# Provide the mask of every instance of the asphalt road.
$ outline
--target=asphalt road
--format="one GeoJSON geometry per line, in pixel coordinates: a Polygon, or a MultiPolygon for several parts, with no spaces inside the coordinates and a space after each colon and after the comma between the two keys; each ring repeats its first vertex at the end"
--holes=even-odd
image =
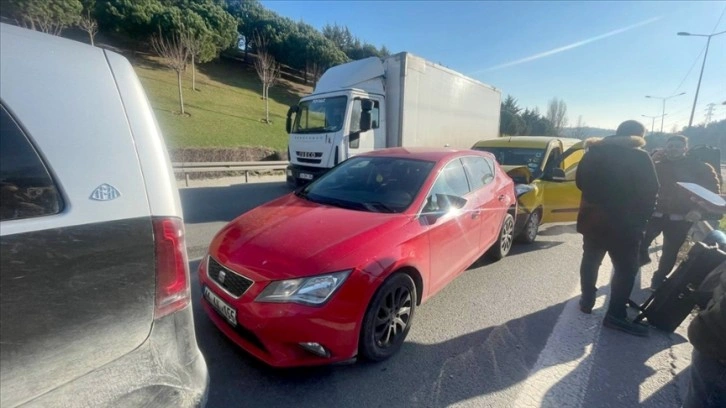
{"type": "MultiPolygon", "coordinates": [[[[594,315],[581,315],[576,306],[579,283],[578,269],[581,252],[581,240],[573,225],[556,225],[543,230],[535,245],[516,245],[509,257],[495,263],[480,261],[417,311],[412,329],[400,353],[383,363],[360,362],[342,366],[288,370],[271,369],[256,361],[225,338],[207,318],[199,303],[201,296],[196,272],[198,260],[191,261],[195,320],[198,341],[207,361],[211,378],[209,407],[407,407],[484,406],[616,407],[627,406],[678,407],[682,395],[689,349],[682,330],[670,335],[654,331],[648,339],[636,338],[601,328],[604,296],[599,297],[594,315]]],[[[201,257],[215,232],[234,217],[288,191],[282,182],[181,189],[191,259],[201,257]]],[[[609,264],[602,267],[599,283],[603,294],[608,292],[609,264]]],[[[643,271],[643,282],[649,282],[649,271],[643,271]]]]}

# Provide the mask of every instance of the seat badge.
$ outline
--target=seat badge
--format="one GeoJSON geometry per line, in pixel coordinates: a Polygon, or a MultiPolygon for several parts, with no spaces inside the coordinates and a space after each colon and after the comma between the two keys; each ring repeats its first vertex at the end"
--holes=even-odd
{"type": "Polygon", "coordinates": [[[224,271],[220,271],[218,275],[218,279],[220,283],[220,284],[224,284],[226,277],[226,273],[224,271]]]}
{"type": "Polygon", "coordinates": [[[104,183],[99,186],[94,190],[89,198],[93,200],[100,201],[109,201],[113,200],[117,198],[121,195],[119,191],[114,187],[108,184],[104,183]]]}

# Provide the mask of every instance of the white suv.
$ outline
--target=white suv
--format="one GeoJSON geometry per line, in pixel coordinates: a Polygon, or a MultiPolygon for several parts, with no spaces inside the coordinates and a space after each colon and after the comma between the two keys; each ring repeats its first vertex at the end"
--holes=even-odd
{"type": "Polygon", "coordinates": [[[166,148],[144,91],[131,65],[124,57],[100,48],[0,23],[0,344],[0,403],[2,407],[198,406],[204,404],[208,383],[207,367],[196,343],[190,297],[189,273],[180,201],[166,148]]]}

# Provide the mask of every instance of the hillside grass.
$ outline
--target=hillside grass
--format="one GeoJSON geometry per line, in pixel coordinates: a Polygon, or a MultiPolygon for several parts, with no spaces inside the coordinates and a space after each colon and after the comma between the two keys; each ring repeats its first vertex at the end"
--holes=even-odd
{"type": "Polygon", "coordinates": [[[198,66],[196,76],[196,91],[191,89],[191,67],[183,74],[183,94],[186,115],[180,116],[176,73],[162,65],[157,57],[142,55],[130,59],[147,93],[169,149],[198,148],[230,148],[265,147],[280,151],[287,150],[288,136],[285,130],[285,119],[289,105],[296,103],[301,96],[311,92],[311,87],[284,80],[270,89],[270,124],[264,123],[265,113],[265,102],[261,97],[261,85],[254,68],[240,61],[224,59],[198,66]]]}

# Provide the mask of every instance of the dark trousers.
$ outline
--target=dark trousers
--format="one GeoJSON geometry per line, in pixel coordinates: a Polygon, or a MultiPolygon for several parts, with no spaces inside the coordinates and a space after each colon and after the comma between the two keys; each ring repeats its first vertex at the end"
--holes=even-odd
{"type": "Polygon", "coordinates": [[[583,235],[583,256],[580,269],[582,299],[583,303],[593,304],[596,296],[596,285],[599,268],[606,254],[610,256],[614,269],[611,281],[611,294],[607,314],[617,318],[623,318],[627,316],[626,307],[632,291],[639,268],[638,258],[640,241],[640,236],[633,234],[618,240],[603,240],[583,235]]]}
{"type": "Polygon", "coordinates": [[[686,238],[693,224],[688,221],[673,221],[665,217],[654,217],[649,220],[642,246],[642,251],[647,253],[648,249],[655,238],[662,232],[663,234],[663,247],[657,271],[653,275],[652,282],[656,285],[663,281],[672,270],[677,260],[678,253],[686,238]]]}
{"type": "Polygon", "coordinates": [[[694,349],[692,354],[692,358],[690,370],[690,381],[683,408],[718,408],[726,406],[726,365],[707,356],[694,349]]]}

